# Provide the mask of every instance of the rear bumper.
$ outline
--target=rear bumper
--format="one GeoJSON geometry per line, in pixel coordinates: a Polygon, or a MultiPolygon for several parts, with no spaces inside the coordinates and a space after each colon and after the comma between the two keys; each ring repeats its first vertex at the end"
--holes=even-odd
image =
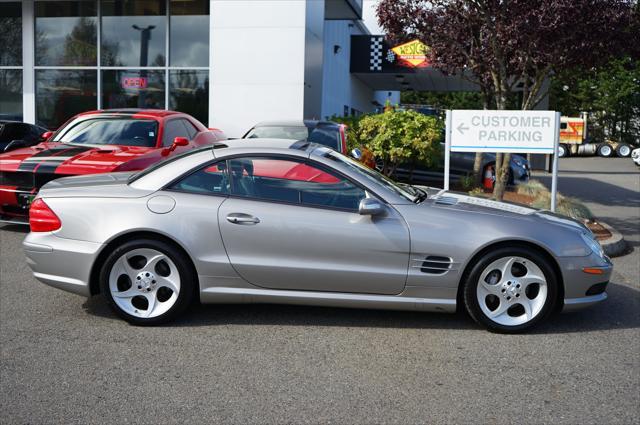
{"type": "Polygon", "coordinates": [[[103,244],[60,238],[51,232],[29,233],[22,244],[27,259],[27,263],[32,270],[35,278],[43,283],[66,291],[85,296],[90,296],[90,285],[89,287],[91,269],[103,244]]]}
{"type": "Polygon", "coordinates": [[[585,257],[564,257],[559,259],[559,263],[560,267],[563,272],[564,288],[565,295],[564,300],[563,311],[568,312],[586,308],[603,301],[607,299],[606,287],[610,279],[613,269],[613,265],[608,258],[601,258],[597,255],[593,253],[585,257]],[[596,268],[601,270],[603,274],[591,274],[583,272],[583,268],[596,268]]]}

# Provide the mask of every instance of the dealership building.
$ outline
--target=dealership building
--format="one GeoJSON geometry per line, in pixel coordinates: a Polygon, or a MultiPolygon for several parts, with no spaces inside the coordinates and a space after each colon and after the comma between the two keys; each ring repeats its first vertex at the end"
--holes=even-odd
{"type": "Polygon", "coordinates": [[[380,35],[375,16],[376,1],[348,0],[146,0],[0,1],[0,118],[11,118],[55,128],[75,114],[85,110],[129,107],[171,109],[187,112],[206,124],[223,129],[230,137],[237,137],[257,122],[267,120],[315,118],[322,119],[335,115],[350,115],[373,111],[387,101],[398,102],[400,90],[473,90],[464,79],[445,76],[427,66],[422,43],[392,46],[380,35]]]}

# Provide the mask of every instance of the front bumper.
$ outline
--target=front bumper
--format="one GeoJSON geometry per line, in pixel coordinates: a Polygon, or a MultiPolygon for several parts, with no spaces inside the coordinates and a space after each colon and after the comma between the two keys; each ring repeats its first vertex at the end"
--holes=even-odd
{"type": "Polygon", "coordinates": [[[564,283],[564,301],[563,310],[564,312],[579,310],[591,306],[607,299],[606,287],[610,279],[613,269],[613,265],[608,257],[602,258],[593,253],[585,257],[563,257],[558,259],[560,267],[562,271],[564,283]],[[584,268],[595,268],[601,270],[603,274],[590,274],[583,271],[584,268]]]}
{"type": "Polygon", "coordinates": [[[28,234],[23,243],[23,249],[27,259],[27,263],[32,270],[35,278],[45,284],[70,292],[85,296],[90,296],[90,276],[92,267],[100,251],[102,244],[76,240],[61,238],[51,232],[33,233],[28,234]]]}
{"type": "Polygon", "coordinates": [[[9,219],[27,220],[29,208],[31,202],[35,197],[37,193],[37,189],[33,188],[23,188],[0,185],[0,218],[9,219]]]}

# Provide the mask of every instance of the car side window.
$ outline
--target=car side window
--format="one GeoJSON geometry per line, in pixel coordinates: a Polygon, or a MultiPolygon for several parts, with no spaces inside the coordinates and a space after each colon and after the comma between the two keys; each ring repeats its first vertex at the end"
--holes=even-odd
{"type": "Polygon", "coordinates": [[[217,163],[208,165],[190,174],[171,186],[169,189],[192,193],[208,194],[225,195],[229,193],[229,180],[225,160],[217,163]]]}
{"type": "Polygon", "coordinates": [[[250,157],[232,159],[228,161],[231,180],[231,194],[236,196],[304,205],[357,211],[361,200],[366,197],[366,192],[348,180],[323,169],[304,162],[291,159],[285,159],[250,157]]]}
{"type": "Polygon", "coordinates": [[[182,122],[187,131],[188,137],[191,141],[197,135],[198,131],[196,128],[189,120],[185,119],[181,119],[182,122]]]}
{"type": "Polygon", "coordinates": [[[163,142],[163,146],[168,147],[172,145],[175,138],[178,137],[184,137],[188,139],[191,139],[184,125],[180,119],[176,119],[167,121],[164,127],[163,142]]]}

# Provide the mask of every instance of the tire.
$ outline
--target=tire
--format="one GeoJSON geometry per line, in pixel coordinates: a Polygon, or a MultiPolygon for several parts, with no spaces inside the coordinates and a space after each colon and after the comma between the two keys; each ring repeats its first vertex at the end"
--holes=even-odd
{"type": "Polygon", "coordinates": [[[603,143],[598,146],[597,151],[598,156],[603,157],[611,157],[614,151],[610,144],[604,143],[603,143]]]}
{"type": "Polygon", "coordinates": [[[558,157],[563,158],[561,157],[566,157],[570,156],[570,151],[568,147],[564,144],[560,144],[558,147],[558,157]]]}
{"type": "Polygon", "coordinates": [[[616,148],[616,155],[619,157],[629,157],[631,153],[631,148],[628,144],[622,143],[620,143],[616,148]]]}
{"type": "Polygon", "coordinates": [[[534,327],[546,318],[554,309],[557,302],[558,290],[558,282],[554,271],[547,259],[534,250],[524,247],[515,246],[499,248],[485,254],[474,264],[464,283],[463,294],[465,308],[472,318],[492,332],[507,333],[518,333],[534,327]],[[510,262],[514,263],[509,270],[513,273],[507,275],[502,273],[500,267],[504,270],[510,262]],[[537,276],[544,276],[543,280],[537,279],[537,276]],[[497,315],[493,318],[489,316],[493,313],[497,315]]]}
{"type": "Polygon", "coordinates": [[[197,286],[196,274],[187,257],[173,245],[155,239],[142,239],[125,242],[118,247],[107,257],[100,270],[99,281],[101,293],[115,313],[128,322],[135,325],[155,325],[171,321],[186,309],[193,301],[197,286]]]}

